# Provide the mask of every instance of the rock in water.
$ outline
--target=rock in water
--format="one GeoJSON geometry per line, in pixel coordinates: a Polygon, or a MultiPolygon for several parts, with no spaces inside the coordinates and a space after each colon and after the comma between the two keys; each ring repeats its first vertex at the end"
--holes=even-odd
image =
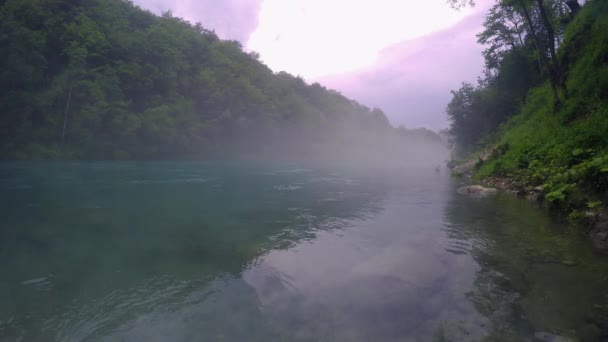
{"type": "Polygon", "coordinates": [[[471,185],[469,186],[465,186],[458,189],[457,192],[460,194],[467,195],[475,197],[483,197],[497,192],[497,190],[493,188],[486,188],[482,186],[478,185],[471,185]]]}
{"type": "Polygon", "coordinates": [[[608,220],[600,215],[599,221],[595,223],[589,234],[590,240],[591,238],[592,245],[597,252],[608,253],[608,220]]]}
{"type": "Polygon", "coordinates": [[[552,333],[544,332],[536,332],[534,335],[535,339],[539,341],[546,342],[574,342],[574,340],[570,338],[553,334],[552,333]]]}

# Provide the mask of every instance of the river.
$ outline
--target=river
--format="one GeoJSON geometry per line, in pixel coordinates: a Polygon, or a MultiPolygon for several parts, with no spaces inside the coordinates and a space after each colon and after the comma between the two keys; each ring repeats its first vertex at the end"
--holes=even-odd
{"type": "Polygon", "coordinates": [[[0,202],[3,212],[0,233],[0,341],[482,341],[523,341],[546,336],[597,337],[602,323],[592,318],[607,305],[608,265],[605,259],[596,255],[576,230],[553,220],[541,209],[505,193],[476,199],[455,193],[462,181],[452,178],[447,170],[436,171],[434,166],[382,167],[304,163],[212,162],[63,162],[0,163],[0,202]]]}

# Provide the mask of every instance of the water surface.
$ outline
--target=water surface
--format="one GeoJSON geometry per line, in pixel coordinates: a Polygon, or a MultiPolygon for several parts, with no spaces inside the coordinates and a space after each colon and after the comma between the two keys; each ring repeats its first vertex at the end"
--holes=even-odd
{"type": "Polygon", "coordinates": [[[247,162],[153,163],[39,163],[0,163],[0,202],[3,214],[0,231],[0,341],[434,341],[510,341],[531,340],[539,331],[575,337],[602,326],[589,316],[605,303],[606,261],[591,252],[586,242],[570,229],[550,220],[545,213],[524,201],[502,194],[482,199],[467,198],[454,192],[459,182],[432,167],[383,167],[247,162]]]}

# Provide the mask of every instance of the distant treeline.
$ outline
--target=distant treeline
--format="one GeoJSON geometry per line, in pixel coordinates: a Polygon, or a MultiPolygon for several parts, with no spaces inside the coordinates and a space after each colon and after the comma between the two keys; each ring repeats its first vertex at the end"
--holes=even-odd
{"type": "Polygon", "coordinates": [[[193,25],[167,12],[159,17],[124,0],[0,0],[0,157],[4,159],[59,158],[104,159],[150,159],[302,156],[307,157],[345,150],[372,149],[391,143],[425,140],[438,141],[438,136],[427,130],[393,129],[382,110],[368,108],[318,84],[307,85],[303,79],[284,72],[274,73],[260,61],[257,52],[246,53],[239,42],[219,39],[216,34],[199,23],[193,25]]]}

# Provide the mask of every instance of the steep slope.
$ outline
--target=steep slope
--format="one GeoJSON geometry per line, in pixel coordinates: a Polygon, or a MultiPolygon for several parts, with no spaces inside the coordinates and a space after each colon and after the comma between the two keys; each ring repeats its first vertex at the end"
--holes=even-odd
{"type": "Polygon", "coordinates": [[[607,199],[608,187],[608,1],[595,0],[588,2],[568,26],[559,53],[560,62],[567,70],[567,84],[570,94],[558,110],[554,110],[552,93],[549,84],[536,87],[528,94],[526,102],[519,113],[502,125],[494,140],[497,147],[492,158],[485,162],[478,163],[477,178],[486,180],[496,177],[508,180],[512,187],[524,191],[540,187],[549,206],[567,213],[574,221],[582,218],[584,211],[600,209],[607,199]]]}

